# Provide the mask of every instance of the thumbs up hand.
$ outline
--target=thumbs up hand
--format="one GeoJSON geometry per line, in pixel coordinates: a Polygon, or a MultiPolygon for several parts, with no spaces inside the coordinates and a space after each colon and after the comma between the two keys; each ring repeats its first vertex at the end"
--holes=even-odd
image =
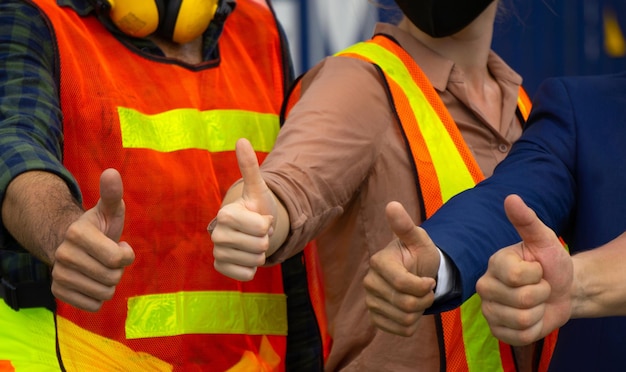
{"type": "Polygon", "coordinates": [[[373,323],[382,330],[395,334],[405,336],[410,336],[416,331],[418,321],[425,310],[431,306],[434,300],[435,279],[438,272],[440,261],[439,251],[425,231],[416,225],[402,206],[396,202],[392,202],[387,205],[386,215],[390,227],[398,238],[370,258],[370,268],[364,279],[364,284],[366,291],[366,301],[373,323]]]}
{"type": "Polygon", "coordinates": [[[477,282],[476,289],[482,300],[482,310],[494,335],[503,341],[516,346],[529,344],[544,337],[553,330],[561,326],[569,319],[572,309],[571,290],[574,277],[573,261],[554,232],[542,223],[534,212],[516,195],[510,195],[505,200],[505,208],[508,218],[520,235],[523,241],[517,244],[501,249],[490,258],[487,271],[477,282]]]}
{"type": "Polygon", "coordinates": [[[230,189],[224,200],[223,206],[217,214],[211,235],[214,245],[213,252],[215,260],[213,265],[217,271],[229,277],[242,281],[248,281],[254,278],[257,268],[265,263],[266,258],[282,243],[286,236],[283,228],[280,234],[274,234],[276,224],[279,219],[282,224],[288,224],[287,213],[267,186],[261,175],[256,155],[250,143],[244,139],[239,139],[236,145],[236,153],[239,167],[243,181],[230,189]],[[274,235],[280,240],[275,243],[274,235]]]}
{"type": "Polygon", "coordinates": [[[120,174],[116,170],[108,169],[102,173],[100,180],[100,199],[95,207],[87,211],[69,226],[65,234],[65,238],[55,251],[55,258],[52,273],[52,292],[56,298],[84,310],[97,311],[105,301],[111,299],[126,267],[134,261],[134,252],[127,243],[119,241],[124,226],[125,208],[123,198],[123,186],[120,174]]]}

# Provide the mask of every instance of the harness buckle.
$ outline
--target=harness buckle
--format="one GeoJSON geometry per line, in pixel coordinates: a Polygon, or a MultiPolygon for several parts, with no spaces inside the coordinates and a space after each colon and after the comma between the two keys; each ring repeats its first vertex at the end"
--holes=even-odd
{"type": "Polygon", "coordinates": [[[13,285],[3,278],[0,278],[0,295],[4,300],[6,304],[14,310],[17,311],[19,310],[17,287],[13,285]]]}
{"type": "Polygon", "coordinates": [[[13,284],[4,278],[0,278],[0,295],[8,306],[17,312],[21,308],[29,308],[44,307],[54,311],[56,305],[55,300],[50,289],[50,282],[47,280],[42,281],[13,284]]]}

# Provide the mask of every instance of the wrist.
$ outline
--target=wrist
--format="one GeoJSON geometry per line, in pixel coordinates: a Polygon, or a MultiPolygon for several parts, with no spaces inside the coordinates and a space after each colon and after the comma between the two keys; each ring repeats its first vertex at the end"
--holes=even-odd
{"type": "Polygon", "coordinates": [[[570,305],[571,318],[584,318],[588,312],[589,300],[588,285],[586,282],[587,279],[585,273],[585,260],[581,260],[580,257],[574,256],[572,257],[573,267],[573,278],[570,293],[571,307],[570,305]]]}

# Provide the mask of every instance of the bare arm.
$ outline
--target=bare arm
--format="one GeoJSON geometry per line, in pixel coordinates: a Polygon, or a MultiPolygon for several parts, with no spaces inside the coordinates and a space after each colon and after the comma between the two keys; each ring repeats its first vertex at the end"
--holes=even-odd
{"type": "Polygon", "coordinates": [[[626,315],[626,288],[624,284],[626,280],[626,232],[601,247],[574,255],[572,258],[574,266],[574,280],[572,288],[572,318],[587,318],[611,316],[621,316],[626,315]]]}
{"type": "Polygon", "coordinates": [[[50,266],[54,265],[54,253],[62,241],[68,226],[80,217],[84,212],[73,197],[64,181],[52,173],[37,171],[30,171],[22,174],[15,178],[8,186],[2,208],[2,219],[7,229],[20,244],[32,254],[50,266]]]}
{"type": "Polygon", "coordinates": [[[121,278],[125,267],[134,261],[134,253],[128,244],[119,241],[124,224],[125,206],[122,198],[123,192],[122,179],[117,171],[109,169],[103,172],[100,179],[100,199],[95,207],[85,212],[71,197],[69,190],[63,181],[51,173],[39,172],[27,172],[17,177],[10,183],[2,207],[2,217],[7,230],[30,252],[52,266],[52,293],[57,298],[79,308],[91,311],[97,311],[105,301],[112,297],[121,278]]]}

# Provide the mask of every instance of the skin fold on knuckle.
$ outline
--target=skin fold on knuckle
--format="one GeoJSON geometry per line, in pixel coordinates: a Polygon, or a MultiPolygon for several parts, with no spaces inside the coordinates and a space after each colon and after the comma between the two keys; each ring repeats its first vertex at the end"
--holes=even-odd
{"type": "Polygon", "coordinates": [[[98,294],[94,296],[93,295],[94,299],[101,301],[106,301],[110,300],[114,297],[115,291],[116,290],[115,286],[111,286],[113,287],[106,287],[100,290],[98,294]]]}
{"type": "Polygon", "coordinates": [[[505,273],[505,279],[507,283],[513,286],[518,286],[524,284],[528,279],[529,273],[526,269],[525,265],[513,265],[507,268],[509,269],[505,273]]]}
{"type": "Polygon", "coordinates": [[[395,306],[401,310],[406,313],[412,312],[419,307],[419,302],[417,298],[410,296],[406,295],[402,295],[400,296],[396,296],[395,300],[394,301],[395,306]]]}
{"type": "Polygon", "coordinates": [[[77,241],[82,239],[83,234],[83,230],[80,225],[79,221],[75,221],[69,225],[65,233],[65,240],[68,241],[77,241]]]}
{"type": "Polygon", "coordinates": [[[126,253],[116,245],[111,247],[109,253],[104,259],[103,264],[109,268],[114,269],[123,267],[126,262],[127,258],[126,253]]]}
{"type": "Polygon", "coordinates": [[[52,276],[53,282],[52,287],[57,286],[62,287],[60,286],[70,285],[75,282],[75,276],[72,271],[67,269],[61,264],[56,264],[52,272],[52,276]]]}
{"type": "Polygon", "coordinates": [[[117,269],[119,270],[115,270],[107,271],[101,283],[109,287],[113,287],[120,283],[123,277],[124,270],[122,269],[117,269]]]}
{"type": "Polygon", "coordinates": [[[55,260],[55,266],[66,263],[71,263],[75,257],[75,256],[67,246],[63,245],[56,249],[56,250],[54,254],[55,260]]]}
{"type": "Polygon", "coordinates": [[[538,321],[537,317],[532,310],[525,310],[523,311],[518,311],[517,315],[514,322],[516,328],[521,330],[533,328],[536,325],[538,321]]]}
{"type": "Polygon", "coordinates": [[[498,313],[494,308],[494,304],[493,302],[488,300],[482,299],[481,305],[481,309],[483,314],[488,321],[492,322],[496,319],[495,318],[494,314],[498,314],[498,313]]]}
{"type": "Polygon", "coordinates": [[[483,301],[489,300],[491,296],[491,292],[489,289],[490,278],[487,276],[482,276],[476,283],[476,288],[475,286],[476,291],[479,295],[483,301]]]}
{"type": "Polygon", "coordinates": [[[406,293],[413,287],[412,283],[408,280],[407,275],[395,275],[395,276],[389,279],[390,284],[392,288],[401,293],[406,293]]]}
{"type": "Polygon", "coordinates": [[[420,315],[415,313],[410,313],[404,315],[399,323],[405,327],[410,328],[416,324],[420,317],[420,315]]]}
{"type": "Polygon", "coordinates": [[[518,308],[523,309],[530,309],[539,305],[541,300],[544,296],[540,292],[542,288],[535,286],[531,287],[525,286],[527,287],[520,287],[515,300],[515,304],[518,308]]]}

